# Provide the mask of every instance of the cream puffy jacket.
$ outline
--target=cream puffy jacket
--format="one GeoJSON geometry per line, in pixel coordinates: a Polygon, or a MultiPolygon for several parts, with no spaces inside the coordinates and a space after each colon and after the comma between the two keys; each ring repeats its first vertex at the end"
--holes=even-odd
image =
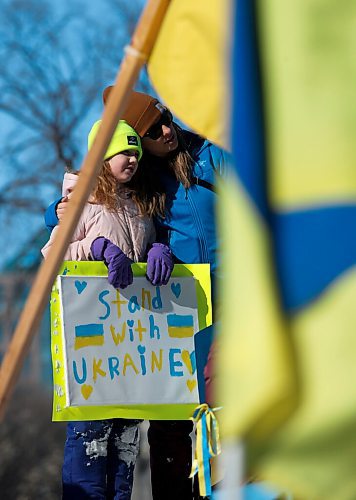
{"type": "MultiPolygon", "coordinates": [[[[153,220],[147,216],[140,215],[137,206],[130,197],[121,198],[118,208],[115,212],[111,212],[103,206],[94,204],[88,202],[85,206],[77,227],[65,255],[65,260],[93,260],[90,249],[93,241],[100,236],[108,238],[111,242],[115,244],[130,258],[136,262],[142,262],[146,260],[146,255],[150,244],[155,241],[155,232],[153,220]]],[[[76,174],[66,173],[64,176],[62,195],[64,196],[71,192],[78,178],[76,174]]],[[[52,232],[50,239],[42,249],[43,256],[46,257],[60,226],[56,226],[52,232]]]]}

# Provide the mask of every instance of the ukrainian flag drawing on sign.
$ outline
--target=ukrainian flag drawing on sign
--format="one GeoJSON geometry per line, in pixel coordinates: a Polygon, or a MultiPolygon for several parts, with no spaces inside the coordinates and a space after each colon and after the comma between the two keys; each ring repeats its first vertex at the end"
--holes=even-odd
{"type": "Polygon", "coordinates": [[[92,346],[98,346],[104,344],[104,332],[102,324],[87,324],[85,325],[79,325],[75,327],[75,350],[85,347],[92,346]]]}
{"type": "Polygon", "coordinates": [[[171,314],[167,315],[167,319],[168,333],[170,337],[175,338],[181,338],[192,337],[194,334],[194,318],[190,315],[185,315],[171,314]]]}

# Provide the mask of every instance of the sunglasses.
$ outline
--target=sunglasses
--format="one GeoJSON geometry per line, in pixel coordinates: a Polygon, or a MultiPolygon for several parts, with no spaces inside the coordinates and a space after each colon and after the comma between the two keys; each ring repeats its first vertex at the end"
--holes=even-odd
{"type": "Polygon", "coordinates": [[[161,136],[163,132],[162,130],[162,126],[170,126],[173,120],[173,116],[171,112],[168,110],[164,110],[160,119],[160,120],[150,127],[148,131],[144,134],[144,137],[147,137],[153,140],[157,140],[161,136]]]}

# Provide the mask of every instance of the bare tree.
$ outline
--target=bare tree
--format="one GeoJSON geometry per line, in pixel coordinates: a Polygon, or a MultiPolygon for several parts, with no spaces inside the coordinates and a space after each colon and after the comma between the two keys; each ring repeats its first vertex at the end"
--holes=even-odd
{"type": "MultiPolygon", "coordinates": [[[[0,157],[6,171],[6,181],[0,190],[0,204],[33,210],[42,208],[40,200],[33,196],[33,187],[39,193],[38,188],[57,186],[64,166],[78,162],[83,141],[78,135],[81,125],[92,108],[107,75],[104,39],[90,22],[76,12],[64,13],[57,17],[48,2],[13,0],[3,6],[1,20],[3,26],[0,54],[1,67],[0,78],[0,111],[7,116],[8,133],[4,135],[0,151],[0,157]]],[[[105,41],[110,45],[110,37],[105,41]]]]}
{"type": "MultiPolygon", "coordinates": [[[[33,237],[33,233],[41,229],[43,211],[50,201],[58,196],[64,169],[68,166],[79,168],[86,150],[86,137],[92,122],[100,116],[102,109],[101,93],[104,87],[113,82],[122,56],[124,45],[128,43],[143,5],[143,0],[119,1],[106,1],[91,12],[86,2],[74,1],[61,7],[48,0],[3,0],[0,24],[0,118],[2,122],[2,139],[0,143],[0,227],[7,227],[6,239],[11,239],[14,246],[21,244],[33,237]]],[[[143,74],[139,88],[146,91],[149,87],[147,77],[143,74]]],[[[0,230],[0,244],[4,232],[0,230]]]]}

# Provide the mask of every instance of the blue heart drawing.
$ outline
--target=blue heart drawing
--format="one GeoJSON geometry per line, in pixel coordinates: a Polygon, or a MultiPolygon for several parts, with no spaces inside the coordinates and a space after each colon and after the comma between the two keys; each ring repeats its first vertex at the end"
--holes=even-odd
{"type": "Polygon", "coordinates": [[[86,287],[88,282],[84,281],[81,282],[77,280],[75,282],[75,286],[77,290],[78,294],[81,294],[86,287]]]}
{"type": "Polygon", "coordinates": [[[172,283],[171,285],[171,289],[176,298],[178,299],[181,293],[181,287],[180,283],[172,283]]]}
{"type": "Polygon", "coordinates": [[[127,320],[127,323],[130,328],[133,327],[134,323],[134,320],[127,320]]]}

